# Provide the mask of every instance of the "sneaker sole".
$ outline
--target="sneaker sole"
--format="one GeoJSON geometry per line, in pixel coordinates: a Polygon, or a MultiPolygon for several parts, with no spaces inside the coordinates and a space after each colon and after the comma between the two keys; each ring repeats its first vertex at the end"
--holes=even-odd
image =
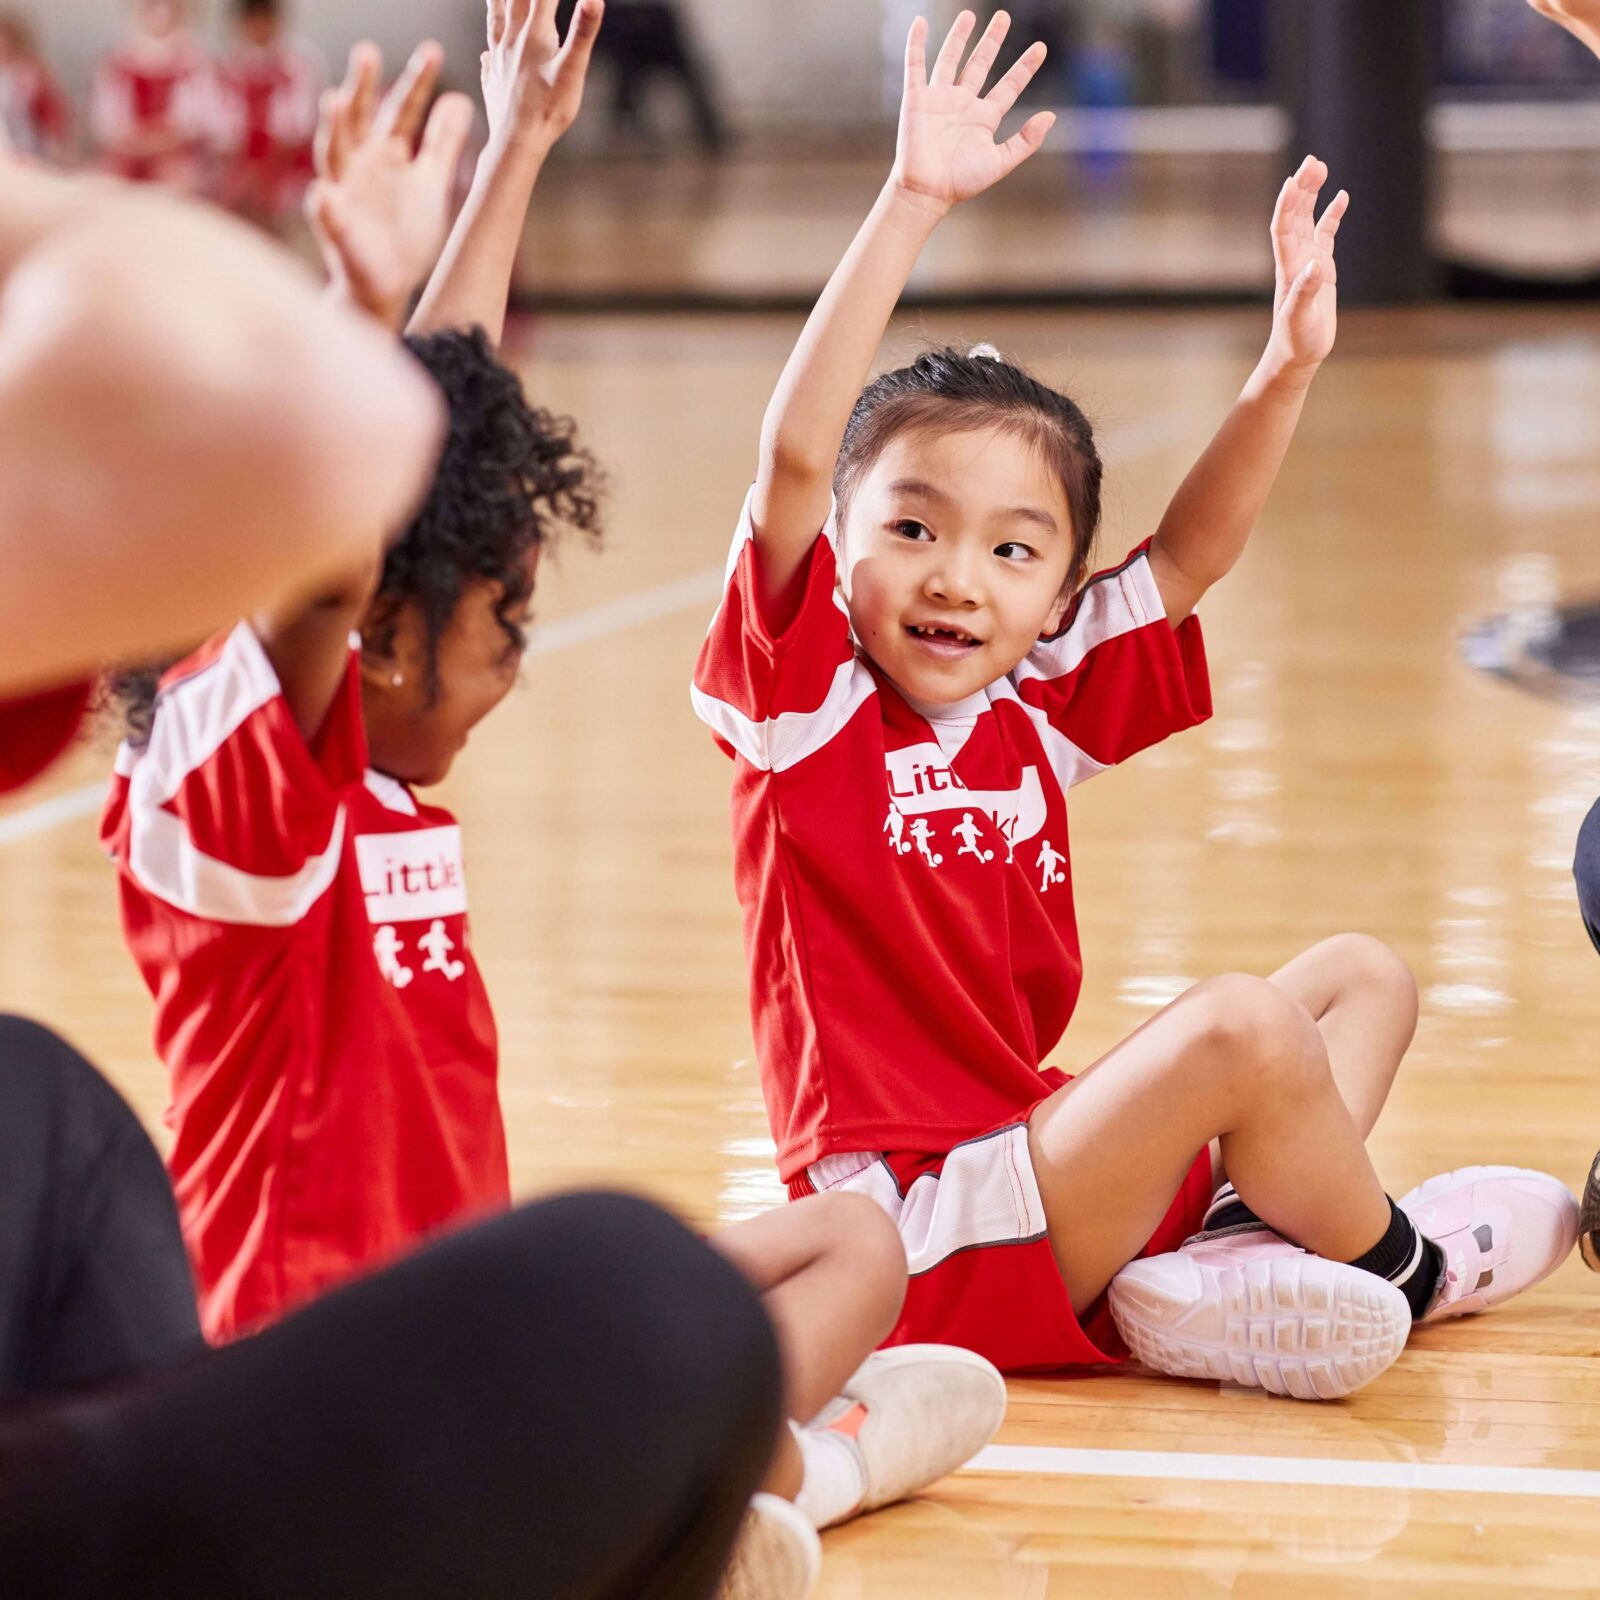
{"type": "Polygon", "coordinates": [[[1589,1173],[1581,1205],[1579,1248],[1585,1264],[1593,1271],[1600,1272],[1600,1154],[1597,1154],[1589,1173]]]}
{"type": "Polygon", "coordinates": [[[754,1496],[730,1557],[730,1563],[716,1593],[716,1600],[807,1600],[820,1580],[822,1559],[819,1537],[809,1521],[791,1502],[761,1492],[754,1496]]]}
{"type": "Polygon", "coordinates": [[[1399,1290],[1373,1274],[1310,1255],[1262,1258],[1226,1268],[1209,1277],[1206,1300],[1178,1299],[1139,1279],[1136,1263],[1113,1281],[1109,1292],[1112,1315],[1129,1349],[1145,1365],[1166,1375],[1238,1384],[1301,1400],[1339,1399],[1371,1383],[1391,1365],[1404,1348],[1412,1325],[1408,1302],[1399,1290]],[[1181,1326],[1203,1308],[1222,1320],[1221,1335],[1204,1336],[1181,1326]]]}

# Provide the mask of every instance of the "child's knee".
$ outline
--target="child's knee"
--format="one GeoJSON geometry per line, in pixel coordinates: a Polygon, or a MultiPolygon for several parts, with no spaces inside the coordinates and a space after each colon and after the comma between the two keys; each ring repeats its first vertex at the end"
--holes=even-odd
{"type": "Polygon", "coordinates": [[[1330,1074],[1326,1047],[1312,1017],[1298,1001],[1267,980],[1246,974],[1228,974],[1204,981],[1193,991],[1197,1012],[1197,1024],[1211,1061],[1208,1069],[1226,1077],[1238,1092],[1253,1097],[1272,1091],[1296,1091],[1330,1074]]]}
{"type": "Polygon", "coordinates": [[[1358,933],[1345,933],[1326,941],[1326,946],[1335,957],[1347,984],[1379,999],[1414,1027],[1419,1009],[1418,989],[1415,978],[1405,960],[1387,944],[1372,936],[1358,933]]]}
{"type": "Polygon", "coordinates": [[[908,1278],[905,1248],[895,1224],[878,1204],[866,1196],[853,1193],[836,1193],[817,1197],[824,1207],[831,1248],[847,1259],[852,1274],[870,1287],[875,1300],[882,1301],[882,1313],[887,1322],[886,1331],[897,1319],[904,1300],[908,1278]]]}

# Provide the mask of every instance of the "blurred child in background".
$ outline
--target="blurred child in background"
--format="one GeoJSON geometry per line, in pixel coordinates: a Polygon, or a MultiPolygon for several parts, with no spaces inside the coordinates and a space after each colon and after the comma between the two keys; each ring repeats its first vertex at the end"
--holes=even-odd
{"type": "Polygon", "coordinates": [[[15,12],[0,12],[0,138],[19,153],[60,163],[70,152],[72,117],[70,105],[38,50],[35,35],[27,19],[15,12]]]}
{"type": "Polygon", "coordinates": [[[289,31],[284,0],[236,0],[232,46],[217,68],[217,124],[220,161],[219,198],[229,209],[271,228],[297,212],[313,175],[313,146],[320,95],[327,77],[320,57],[312,46],[289,31]]]}
{"type": "Polygon", "coordinates": [[[209,140],[215,113],[214,84],[210,64],[192,28],[191,0],[134,0],[127,38],[101,61],[95,76],[90,107],[90,125],[103,162],[118,176],[134,182],[156,182],[184,192],[197,192],[205,182],[209,140]]]}

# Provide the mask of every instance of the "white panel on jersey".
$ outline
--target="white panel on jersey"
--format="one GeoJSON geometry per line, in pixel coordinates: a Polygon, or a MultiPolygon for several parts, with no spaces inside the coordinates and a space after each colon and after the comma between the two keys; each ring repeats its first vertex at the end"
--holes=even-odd
{"type": "Polygon", "coordinates": [[[131,779],[130,806],[138,809],[162,806],[176,795],[186,777],[200,768],[254,712],[280,694],[280,683],[257,637],[247,623],[239,623],[214,661],[160,693],[149,743],[139,755],[131,779]]]}
{"type": "Polygon", "coordinates": [[[863,703],[877,690],[870,672],[855,659],[840,664],[821,704],[812,712],[786,712],[764,720],[750,719],[732,705],[691,686],[691,698],[697,715],[758,770],[780,772],[794,766],[823,747],[844,728],[863,703]]]}
{"type": "Polygon", "coordinates": [[[409,832],[359,835],[353,840],[370,922],[380,924],[440,918],[467,912],[467,899],[460,828],[454,824],[409,832]]]}
{"type": "Polygon", "coordinates": [[[1142,553],[1125,568],[1090,584],[1085,590],[1077,614],[1068,630],[1056,639],[1036,645],[1013,673],[1018,680],[1029,678],[1054,679],[1074,671],[1094,647],[1167,616],[1147,555],[1142,553]]]}
{"type": "Polygon", "coordinates": [[[992,700],[1010,699],[1020,706],[1032,723],[1060,788],[1064,791],[1087,779],[1107,770],[1107,765],[1092,758],[1051,724],[1045,712],[1021,699],[1010,681],[1006,680],[991,687],[989,692],[992,700]]]}
{"type": "Polygon", "coordinates": [[[197,848],[179,819],[158,805],[131,807],[128,870],[144,890],[182,911],[209,921],[267,927],[289,927],[301,921],[337,878],[346,824],[344,807],[338,809],[326,849],[289,875],[263,876],[243,871],[209,856],[197,848]]]}
{"type": "Polygon", "coordinates": [[[911,1275],[923,1274],[963,1249],[1026,1242],[1046,1235],[1045,1213],[1029,1155],[1026,1126],[1021,1124],[955,1147],[946,1158],[940,1174],[917,1177],[902,1200],[889,1167],[875,1154],[832,1155],[806,1169],[815,1189],[861,1193],[876,1201],[895,1223],[905,1246],[911,1275]]]}
{"type": "Polygon", "coordinates": [[[364,785],[387,809],[413,817],[419,816],[417,805],[413,797],[403,784],[388,775],[369,768],[364,775],[364,785]]]}

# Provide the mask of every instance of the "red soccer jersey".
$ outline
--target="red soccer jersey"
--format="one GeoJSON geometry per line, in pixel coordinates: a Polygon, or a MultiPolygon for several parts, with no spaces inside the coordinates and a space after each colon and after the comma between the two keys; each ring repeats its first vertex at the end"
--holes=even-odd
{"type": "Polygon", "coordinates": [[[25,155],[45,156],[54,154],[67,144],[71,129],[71,108],[54,77],[43,64],[35,61],[21,61],[8,66],[0,65],[0,133],[8,137],[14,148],[25,155]]]}
{"type": "Polygon", "coordinates": [[[506,1154],[496,1086],[498,1043],[488,997],[470,947],[460,831],[448,812],[420,804],[403,784],[368,770],[355,663],[317,741],[302,737],[258,637],[243,623],[178,666],[163,680],[148,744],[121,751],[101,835],[118,864],[124,937],[156,1002],[155,1044],[172,1077],[172,1174],[210,1338],[227,1338],[386,1257],[443,1224],[509,1202],[506,1154]]]}
{"type": "Polygon", "coordinates": [[[730,566],[730,585],[700,654],[693,692],[695,708],[736,761],[732,803],[736,883],[744,915],[754,1034],[783,1179],[834,1151],[941,1151],[1016,1118],[1064,1080],[1041,1065],[1073,1014],[1082,972],[1070,877],[1065,789],[1210,714],[1209,687],[1198,621],[1169,625],[1143,548],[1089,582],[1062,631],[1040,643],[1011,675],[957,705],[915,707],[854,646],[827,532],[814,545],[799,614],[776,636],[761,615],[747,504],[730,566]]]}
{"type": "Polygon", "coordinates": [[[94,134],[117,175],[127,180],[191,186],[198,179],[200,162],[211,137],[215,118],[214,92],[209,65],[199,47],[185,38],[167,46],[135,45],[116,50],[101,61],[93,85],[90,114],[94,134]]]}
{"type": "Polygon", "coordinates": [[[227,159],[222,181],[222,198],[229,204],[274,216],[294,206],[313,175],[312,147],[317,123],[319,96],[325,76],[320,61],[309,47],[287,42],[266,50],[243,44],[218,66],[217,79],[220,142],[227,159]]]}

